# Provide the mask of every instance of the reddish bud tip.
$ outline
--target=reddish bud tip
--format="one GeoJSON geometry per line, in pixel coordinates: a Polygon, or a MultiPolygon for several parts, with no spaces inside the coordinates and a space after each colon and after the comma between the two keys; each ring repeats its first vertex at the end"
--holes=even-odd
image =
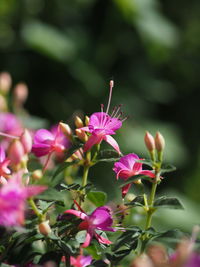
{"type": "Polygon", "coordinates": [[[146,146],[149,151],[153,151],[155,148],[155,141],[153,136],[147,131],[145,135],[144,140],[146,146]]]}
{"type": "Polygon", "coordinates": [[[20,140],[24,148],[24,152],[27,154],[31,152],[32,148],[32,137],[30,133],[26,128],[20,137],[20,140]]]}
{"type": "Polygon", "coordinates": [[[158,152],[159,150],[159,152],[164,150],[165,146],[165,140],[163,136],[162,136],[160,132],[157,132],[155,138],[155,146],[157,150],[158,152]]]}

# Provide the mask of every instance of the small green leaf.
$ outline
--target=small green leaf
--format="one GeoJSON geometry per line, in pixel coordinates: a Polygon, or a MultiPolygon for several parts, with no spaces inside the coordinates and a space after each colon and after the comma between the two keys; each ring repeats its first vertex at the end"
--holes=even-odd
{"type": "Polygon", "coordinates": [[[161,174],[175,171],[176,169],[176,167],[171,164],[163,164],[161,170],[161,174]]]}
{"type": "Polygon", "coordinates": [[[44,213],[47,211],[50,206],[52,206],[55,202],[54,201],[48,202],[41,200],[38,201],[39,207],[43,212],[44,213]]]}
{"type": "Polygon", "coordinates": [[[106,201],[107,201],[107,197],[106,193],[99,191],[91,191],[87,194],[87,198],[97,207],[105,205],[106,201]]]}
{"type": "Polygon", "coordinates": [[[77,242],[81,244],[85,242],[86,235],[86,231],[84,230],[83,231],[79,231],[76,235],[75,238],[77,241],[77,242]]]}
{"type": "Polygon", "coordinates": [[[158,208],[162,208],[179,209],[184,209],[183,205],[182,204],[177,198],[162,196],[155,200],[154,205],[154,207],[158,208]]]}
{"type": "Polygon", "coordinates": [[[134,206],[132,207],[137,206],[142,206],[140,207],[144,206],[144,197],[142,196],[138,196],[136,197],[132,200],[132,201],[125,204],[125,205],[134,206]]]}
{"type": "Polygon", "coordinates": [[[100,151],[96,159],[97,162],[114,162],[118,160],[119,160],[120,157],[119,156],[118,152],[114,150],[103,150],[101,151],[100,151]]]}
{"type": "Polygon", "coordinates": [[[50,201],[62,201],[62,202],[64,201],[64,197],[62,193],[63,192],[60,192],[53,188],[50,188],[48,189],[41,194],[36,196],[37,199],[40,199],[50,201]]]}
{"type": "Polygon", "coordinates": [[[54,178],[68,167],[77,163],[77,161],[73,161],[71,162],[64,162],[61,164],[60,165],[55,172],[52,178],[54,179],[54,178]]]}

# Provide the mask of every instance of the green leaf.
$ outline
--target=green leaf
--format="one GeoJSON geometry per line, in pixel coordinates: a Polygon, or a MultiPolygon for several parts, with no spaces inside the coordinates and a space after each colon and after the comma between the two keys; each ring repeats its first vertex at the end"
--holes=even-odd
{"type": "Polygon", "coordinates": [[[39,207],[43,212],[44,213],[47,211],[50,206],[52,206],[55,202],[54,201],[48,202],[41,200],[38,201],[39,207]]]}
{"type": "Polygon", "coordinates": [[[144,206],[144,197],[142,196],[138,196],[136,197],[132,200],[132,201],[125,204],[125,205],[134,206],[132,207],[137,206],[142,206],[140,207],[144,206]]]}
{"type": "Polygon", "coordinates": [[[86,231],[84,230],[83,231],[79,231],[76,235],[75,238],[77,241],[77,242],[81,244],[85,242],[86,235],[86,231]]]}
{"type": "Polygon", "coordinates": [[[87,198],[97,207],[105,205],[106,201],[107,201],[107,197],[106,193],[99,191],[91,191],[87,194],[87,198]]]}
{"type": "Polygon", "coordinates": [[[161,174],[175,171],[176,169],[176,167],[171,164],[163,164],[161,170],[161,174]]]}
{"type": "Polygon", "coordinates": [[[71,190],[79,190],[81,186],[78,184],[74,183],[69,185],[63,184],[61,184],[61,188],[62,187],[65,189],[70,191],[71,190]]]}
{"type": "Polygon", "coordinates": [[[162,208],[179,209],[184,209],[183,205],[182,204],[179,200],[179,199],[171,197],[162,196],[155,200],[154,205],[154,207],[158,208],[162,208]]]}
{"type": "Polygon", "coordinates": [[[40,199],[50,201],[62,201],[62,202],[64,201],[64,197],[62,193],[63,192],[60,192],[53,188],[50,188],[48,189],[41,194],[36,196],[37,199],[40,199]]]}
{"type": "Polygon", "coordinates": [[[114,150],[103,150],[101,151],[100,151],[96,159],[97,162],[114,162],[118,160],[119,160],[120,157],[119,156],[118,152],[114,150]]]}
{"type": "Polygon", "coordinates": [[[54,179],[54,178],[68,167],[77,163],[77,161],[73,161],[71,162],[64,162],[61,164],[60,165],[55,172],[52,178],[54,179]]]}

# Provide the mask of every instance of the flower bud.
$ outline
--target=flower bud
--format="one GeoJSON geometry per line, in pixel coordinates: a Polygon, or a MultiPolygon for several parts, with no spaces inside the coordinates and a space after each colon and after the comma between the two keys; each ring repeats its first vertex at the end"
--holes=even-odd
{"type": "Polygon", "coordinates": [[[18,83],[14,89],[14,96],[15,104],[19,106],[22,106],[25,102],[28,96],[28,88],[26,84],[24,83],[19,83],[19,85],[18,83]]]}
{"type": "Polygon", "coordinates": [[[69,125],[61,122],[60,121],[59,126],[60,128],[63,133],[64,134],[69,137],[71,137],[72,133],[72,131],[69,125]]]}
{"type": "Polygon", "coordinates": [[[164,150],[165,146],[165,140],[163,136],[162,136],[160,132],[157,132],[155,138],[155,146],[157,151],[160,152],[164,150]]]}
{"type": "Polygon", "coordinates": [[[30,133],[26,128],[20,137],[20,140],[24,148],[24,152],[27,154],[31,152],[32,148],[32,138],[30,133]]]}
{"type": "Polygon", "coordinates": [[[3,94],[7,94],[9,91],[11,87],[12,80],[10,74],[7,72],[4,72],[0,73],[0,92],[3,94]]]}
{"type": "Polygon", "coordinates": [[[146,146],[149,151],[153,151],[155,148],[155,141],[153,136],[147,131],[145,135],[144,140],[146,146]]]}
{"type": "Polygon", "coordinates": [[[76,116],[75,119],[75,124],[77,128],[80,128],[84,126],[82,119],[78,116],[76,116]]]}
{"type": "Polygon", "coordinates": [[[11,144],[8,150],[8,157],[11,161],[11,163],[16,165],[20,163],[22,160],[25,153],[24,152],[24,148],[21,142],[19,141],[21,140],[15,139],[11,144]]]}
{"type": "Polygon", "coordinates": [[[77,136],[81,141],[86,142],[87,142],[88,138],[87,134],[83,131],[79,129],[76,129],[75,131],[77,136]]]}
{"type": "Polygon", "coordinates": [[[87,116],[85,116],[85,125],[88,126],[90,118],[87,116]]]}
{"type": "Polygon", "coordinates": [[[47,235],[51,233],[51,229],[49,225],[49,221],[48,220],[43,222],[42,222],[38,225],[39,231],[40,233],[46,236],[47,235]]]}
{"type": "Polygon", "coordinates": [[[32,176],[31,176],[33,180],[40,180],[43,176],[42,170],[38,169],[34,171],[33,170],[32,176]]]}

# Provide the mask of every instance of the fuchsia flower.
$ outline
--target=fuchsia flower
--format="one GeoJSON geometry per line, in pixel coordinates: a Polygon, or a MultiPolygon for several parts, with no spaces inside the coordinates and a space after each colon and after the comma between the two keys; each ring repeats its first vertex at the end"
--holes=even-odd
{"type": "Polygon", "coordinates": [[[2,146],[0,146],[0,184],[6,184],[7,182],[7,180],[6,179],[11,172],[9,168],[8,167],[8,166],[10,162],[11,161],[7,158],[6,157],[5,152],[2,146]]]}
{"type": "Polygon", "coordinates": [[[34,137],[34,143],[32,148],[32,152],[38,157],[43,157],[41,156],[47,155],[53,152],[60,153],[70,146],[70,143],[64,134],[60,131],[60,127],[58,126],[51,132],[45,129],[41,129],[37,131],[34,137]]]}
{"type": "Polygon", "coordinates": [[[117,130],[122,127],[122,122],[127,118],[122,119],[120,118],[122,114],[121,115],[120,110],[121,106],[115,107],[111,115],[108,115],[108,113],[110,105],[112,93],[113,83],[111,80],[110,85],[110,92],[108,104],[106,111],[105,113],[103,110],[103,105],[101,105],[101,112],[97,112],[91,115],[88,126],[80,128],[82,130],[91,133],[91,135],[86,143],[85,142],[84,148],[84,152],[85,152],[91,149],[95,144],[101,143],[103,139],[104,140],[108,143],[120,154],[120,150],[118,145],[114,138],[110,135],[114,135],[116,131],[117,130]]]}
{"type": "Polygon", "coordinates": [[[24,186],[22,183],[22,179],[21,174],[17,173],[15,176],[8,180],[7,184],[3,185],[0,189],[0,225],[7,226],[5,227],[14,226],[18,226],[23,225],[24,221],[25,203],[26,199],[27,199],[42,192],[42,191],[46,190],[47,186],[38,186],[34,185],[30,186],[24,186]]]}
{"type": "MultiPolygon", "coordinates": [[[[142,170],[142,164],[141,162],[137,162],[137,160],[141,160],[140,159],[137,154],[131,153],[120,158],[120,160],[114,164],[114,168],[113,169],[117,176],[116,177],[117,179],[121,178],[125,180],[126,180],[131,177],[137,175],[144,175],[148,176],[152,178],[155,178],[155,174],[151,171],[147,170],[142,170]]],[[[122,188],[122,197],[124,198],[128,191],[131,186],[131,182],[130,184],[126,185],[122,188]]]]}
{"type": "Polygon", "coordinates": [[[87,256],[79,255],[79,256],[75,258],[76,257],[71,256],[70,259],[70,263],[72,266],[79,267],[85,267],[90,265],[92,261],[92,257],[91,256],[87,256]]]}
{"type": "Polygon", "coordinates": [[[87,232],[86,237],[84,244],[83,243],[82,247],[88,247],[93,237],[93,236],[97,239],[99,243],[106,244],[111,244],[112,242],[107,239],[96,233],[96,230],[106,231],[110,231],[114,232],[116,230],[115,229],[111,227],[113,222],[113,220],[111,216],[111,212],[110,208],[106,206],[102,206],[95,209],[92,213],[92,214],[88,215],[79,207],[80,211],[74,210],[73,209],[67,210],[64,212],[67,213],[72,214],[82,219],[83,220],[79,225],[79,229],[88,231],[87,232]]]}
{"type": "Polygon", "coordinates": [[[17,136],[21,135],[23,131],[22,125],[18,118],[13,114],[11,113],[3,113],[3,111],[0,115],[0,132],[2,132],[6,134],[17,136]]]}

